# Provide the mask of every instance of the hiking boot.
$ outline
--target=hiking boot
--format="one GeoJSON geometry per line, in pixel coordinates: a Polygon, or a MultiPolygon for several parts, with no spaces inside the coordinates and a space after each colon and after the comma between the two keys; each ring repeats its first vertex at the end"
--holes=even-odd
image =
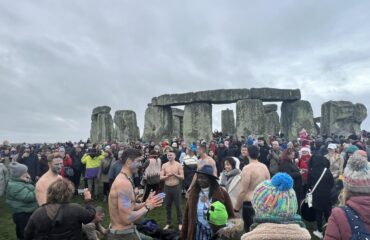
{"type": "Polygon", "coordinates": [[[313,232],[313,236],[314,234],[317,238],[322,239],[323,239],[323,235],[322,232],[321,232],[317,230],[313,232]]]}

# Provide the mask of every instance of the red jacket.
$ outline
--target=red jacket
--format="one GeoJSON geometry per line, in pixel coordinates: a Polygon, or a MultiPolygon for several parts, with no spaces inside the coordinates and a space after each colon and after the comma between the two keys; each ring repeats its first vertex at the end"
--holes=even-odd
{"type": "Polygon", "coordinates": [[[302,175],[302,179],[304,184],[307,184],[308,176],[308,166],[311,156],[309,155],[302,155],[300,159],[299,160],[298,166],[300,170],[301,169],[306,170],[300,175],[302,175]]]}
{"type": "MultiPolygon", "coordinates": [[[[328,225],[326,229],[325,236],[325,240],[350,240],[352,235],[350,226],[347,220],[346,214],[342,209],[337,207],[332,210],[332,213],[328,221],[328,225]]],[[[370,196],[353,196],[345,203],[349,206],[357,213],[363,222],[368,231],[370,231],[370,196]]]]}
{"type": "Polygon", "coordinates": [[[61,171],[60,175],[64,177],[64,167],[71,167],[72,165],[72,158],[67,154],[66,154],[64,159],[63,160],[63,167],[61,171]]]}

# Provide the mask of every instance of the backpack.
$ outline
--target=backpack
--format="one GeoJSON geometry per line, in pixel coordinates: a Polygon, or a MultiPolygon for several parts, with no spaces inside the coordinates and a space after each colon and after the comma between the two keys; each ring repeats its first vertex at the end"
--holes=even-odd
{"type": "Polygon", "coordinates": [[[370,239],[370,233],[365,227],[363,222],[358,215],[352,208],[347,205],[342,208],[345,213],[349,224],[351,228],[352,238],[350,239],[355,240],[365,240],[370,239]]]}

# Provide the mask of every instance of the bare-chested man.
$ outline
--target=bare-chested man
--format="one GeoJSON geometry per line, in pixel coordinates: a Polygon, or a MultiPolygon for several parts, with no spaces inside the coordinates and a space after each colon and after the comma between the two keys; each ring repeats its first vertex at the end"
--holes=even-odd
{"type": "Polygon", "coordinates": [[[181,232],[182,225],[182,215],[180,203],[181,193],[181,182],[184,178],[184,174],[182,165],[176,161],[175,162],[176,154],[171,148],[167,155],[168,162],[162,165],[162,168],[160,176],[161,181],[164,181],[164,193],[166,194],[165,201],[167,217],[167,224],[163,229],[168,229],[172,222],[171,217],[172,219],[172,203],[174,202],[177,212],[178,227],[181,232]]]}
{"type": "Polygon", "coordinates": [[[122,155],[122,160],[123,166],[121,172],[117,176],[113,183],[110,191],[108,203],[111,222],[111,226],[109,230],[108,237],[109,240],[115,239],[136,240],[141,239],[133,223],[140,218],[150,210],[151,210],[162,205],[163,199],[158,195],[150,194],[145,203],[136,203],[135,200],[132,175],[137,172],[141,164],[142,157],[140,152],[136,149],[131,148],[125,150],[122,155]]]}
{"type": "Polygon", "coordinates": [[[250,160],[250,163],[244,167],[241,173],[241,185],[240,183],[241,189],[237,201],[234,207],[234,211],[237,213],[243,207],[242,212],[244,223],[244,228],[245,232],[249,232],[253,221],[254,211],[252,206],[251,201],[253,197],[253,193],[258,184],[265,180],[270,179],[270,174],[268,169],[265,164],[260,163],[257,159],[259,154],[259,150],[257,146],[252,145],[248,147],[248,152],[250,160]]]}
{"type": "Polygon", "coordinates": [[[58,152],[50,154],[47,157],[49,169],[37,182],[35,187],[36,197],[39,207],[47,202],[47,190],[50,185],[56,180],[58,179],[62,179],[62,175],[59,175],[63,167],[63,155],[58,152]]]}
{"type": "MultiPolygon", "coordinates": [[[[202,144],[197,147],[197,155],[199,156],[199,160],[197,166],[197,171],[199,171],[204,165],[208,165],[212,166],[213,170],[213,174],[216,178],[217,176],[217,170],[216,161],[207,154],[207,147],[205,143],[202,144]]],[[[187,197],[190,190],[193,186],[195,184],[197,175],[195,174],[189,188],[188,187],[187,195],[187,197]]]]}

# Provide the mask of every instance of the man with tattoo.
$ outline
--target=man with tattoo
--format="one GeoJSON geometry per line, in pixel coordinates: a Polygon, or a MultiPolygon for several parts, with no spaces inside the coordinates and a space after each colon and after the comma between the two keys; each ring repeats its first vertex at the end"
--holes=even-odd
{"type": "Polygon", "coordinates": [[[165,182],[164,184],[165,202],[167,217],[167,224],[163,229],[168,229],[173,221],[171,221],[172,215],[172,203],[174,203],[177,211],[177,215],[178,227],[181,232],[182,225],[182,215],[180,203],[181,193],[182,187],[181,182],[184,178],[184,174],[182,165],[176,161],[175,162],[176,154],[171,148],[167,154],[168,162],[162,165],[162,168],[160,176],[160,180],[165,182]]]}
{"type": "Polygon", "coordinates": [[[131,148],[124,151],[122,155],[122,160],[123,166],[121,171],[112,184],[108,202],[111,224],[108,235],[108,239],[112,240],[114,239],[137,240],[142,240],[133,223],[149,211],[162,205],[163,200],[160,195],[155,195],[152,192],[144,203],[136,203],[135,200],[133,182],[132,178],[133,174],[137,173],[139,166],[140,168],[142,157],[140,151],[136,149],[131,148]]]}

